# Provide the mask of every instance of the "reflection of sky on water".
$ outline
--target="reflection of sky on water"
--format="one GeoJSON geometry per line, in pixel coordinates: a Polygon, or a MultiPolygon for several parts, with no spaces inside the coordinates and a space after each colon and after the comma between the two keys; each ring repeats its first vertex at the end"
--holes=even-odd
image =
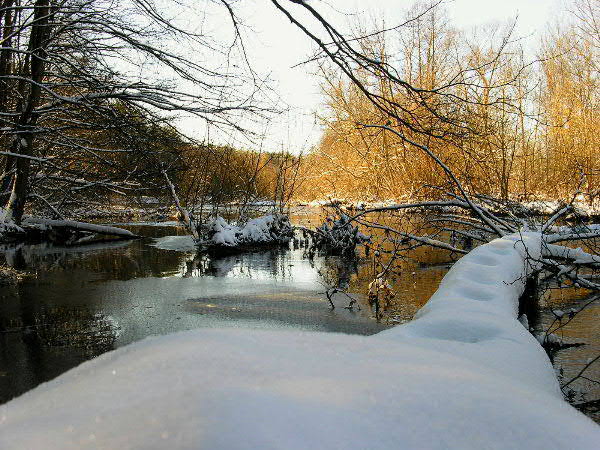
{"type": "MultiPolygon", "coordinates": [[[[372,334],[386,327],[372,320],[370,308],[364,302],[362,311],[350,311],[341,307],[331,310],[324,298],[317,266],[332,263],[316,257],[314,261],[303,259],[301,250],[273,250],[215,258],[159,249],[150,245],[151,239],[76,247],[55,247],[47,245],[7,246],[0,250],[0,262],[37,274],[17,285],[0,289],[0,402],[5,401],[101,353],[150,336],[203,327],[239,327],[372,334]]],[[[148,226],[135,231],[155,237],[182,232],[172,227],[148,226]]]]}
{"type": "MultiPolygon", "coordinates": [[[[190,255],[181,266],[181,273],[183,277],[198,276],[207,276],[254,279],[254,280],[289,281],[314,284],[320,282],[320,277],[315,266],[315,261],[309,260],[303,257],[303,250],[275,249],[248,253],[241,253],[236,255],[215,257],[206,255],[190,255]]],[[[317,258],[317,265],[322,263],[322,258],[317,258]]]]}
{"type": "MultiPolygon", "coordinates": [[[[90,357],[148,336],[202,327],[229,327],[287,329],[372,334],[386,327],[372,320],[372,313],[364,300],[374,271],[369,260],[359,260],[352,264],[335,257],[306,259],[302,249],[292,250],[277,249],[219,257],[159,249],[151,245],[152,239],[93,245],[79,248],[42,246],[0,246],[0,262],[36,272],[37,276],[15,286],[0,288],[0,402],[56,376],[90,357]],[[361,295],[363,310],[349,311],[343,308],[347,302],[341,295],[336,299],[337,309],[330,310],[323,295],[323,282],[330,286],[341,279],[350,286],[350,291],[361,295]]],[[[436,289],[448,266],[443,264],[446,255],[430,251],[401,262],[397,275],[389,277],[397,296],[386,312],[389,322],[402,322],[410,319],[436,289]],[[420,265],[414,261],[427,261],[430,265],[420,265]]],[[[573,324],[564,329],[564,337],[570,342],[584,341],[589,345],[559,352],[555,361],[564,368],[566,378],[577,372],[587,360],[600,352],[599,304],[581,314],[573,324]]],[[[567,310],[580,304],[575,290],[553,291],[549,298],[543,299],[538,323],[543,326],[552,320],[551,308],[567,310]]],[[[135,227],[135,232],[154,237],[185,234],[181,228],[153,226],[135,227]]],[[[596,379],[600,377],[597,367],[591,372],[596,379]]]]}

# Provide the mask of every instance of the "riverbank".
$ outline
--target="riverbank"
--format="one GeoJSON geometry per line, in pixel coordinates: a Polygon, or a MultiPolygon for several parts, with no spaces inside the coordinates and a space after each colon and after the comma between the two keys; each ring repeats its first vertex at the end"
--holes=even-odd
{"type": "Polygon", "coordinates": [[[595,449],[600,439],[600,427],[564,402],[553,369],[543,349],[517,319],[518,302],[529,267],[524,258],[539,254],[539,238],[529,236],[498,239],[475,249],[453,266],[432,298],[412,322],[369,337],[292,331],[220,330],[198,330],[150,339],[102,356],[0,407],[0,442],[3,448],[35,447],[56,448],[114,447],[227,448],[398,448],[465,449],[498,448],[595,449]]]}

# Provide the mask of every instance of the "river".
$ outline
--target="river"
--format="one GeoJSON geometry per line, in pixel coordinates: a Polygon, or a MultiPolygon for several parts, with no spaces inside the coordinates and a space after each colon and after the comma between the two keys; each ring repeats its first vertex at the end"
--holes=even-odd
{"type": "MultiPolygon", "coordinates": [[[[303,249],[278,249],[218,258],[200,257],[192,251],[178,251],[156,248],[156,238],[185,234],[184,229],[172,224],[127,225],[129,229],[144,236],[142,240],[77,247],[56,247],[48,245],[4,246],[0,252],[0,261],[32,273],[17,285],[0,286],[0,403],[5,402],[95,356],[149,336],[203,327],[238,327],[305,330],[369,335],[410,319],[435,291],[451,262],[443,252],[422,251],[398,262],[396,272],[388,279],[396,295],[378,320],[367,301],[368,284],[373,278],[373,254],[351,261],[339,257],[307,256],[303,249]],[[357,301],[360,308],[346,309],[350,299],[342,294],[333,297],[337,308],[331,309],[323,293],[326,289],[341,283],[357,301]]],[[[561,331],[568,342],[586,342],[585,346],[559,351],[555,357],[555,366],[567,380],[600,351],[600,306],[596,301],[561,331]]],[[[554,318],[552,310],[560,309],[566,311],[581,304],[581,298],[561,291],[553,291],[540,300],[541,306],[533,322],[538,330],[545,329],[554,318]]],[[[582,399],[599,397],[600,392],[594,383],[583,380],[573,385],[584,392],[582,399]]],[[[316,225],[317,216],[295,216],[295,222],[316,225]]],[[[590,377],[600,379],[599,368],[591,368],[590,377]]]]}

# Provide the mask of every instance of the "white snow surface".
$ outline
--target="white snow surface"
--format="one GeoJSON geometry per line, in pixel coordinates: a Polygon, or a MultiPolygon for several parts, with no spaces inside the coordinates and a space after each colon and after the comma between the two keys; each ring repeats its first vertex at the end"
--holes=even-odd
{"type": "Polygon", "coordinates": [[[166,236],[158,238],[154,238],[152,243],[148,244],[160,249],[167,250],[185,252],[192,252],[197,250],[197,247],[192,236],[190,235],[184,235],[180,236],[166,236]]]}
{"type": "Polygon", "coordinates": [[[26,224],[35,224],[47,227],[69,227],[80,230],[103,234],[131,237],[135,236],[131,231],[111,226],[94,224],[69,220],[55,220],[26,216],[23,222],[26,224]]]}
{"type": "Polygon", "coordinates": [[[241,245],[252,245],[270,243],[276,243],[289,242],[293,234],[288,217],[284,215],[272,214],[274,215],[266,215],[249,220],[242,226],[227,223],[223,218],[219,216],[213,219],[208,225],[210,240],[204,244],[213,245],[220,245],[228,247],[235,247],[241,245]]]}
{"type": "Polygon", "coordinates": [[[540,345],[516,319],[517,305],[529,269],[524,262],[525,251],[539,257],[541,236],[532,233],[522,236],[508,236],[475,249],[454,265],[436,292],[414,321],[369,337],[325,333],[231,329],[203,329],[147,339],[96,358],[0,407],[0,449],[42,448],[49,449],[109,448],[155,449],[262,449],[266,448],[415,449],[597,449],[600,442],[600,427],[563,401],[552,367],[540,345]]]}

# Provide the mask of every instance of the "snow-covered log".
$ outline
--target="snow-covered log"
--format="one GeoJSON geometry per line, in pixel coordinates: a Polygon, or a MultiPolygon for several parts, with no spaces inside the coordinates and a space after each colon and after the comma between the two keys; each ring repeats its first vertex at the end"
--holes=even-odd
{"type": "Polygon", "coordinates": [[[557,227],[547,230],[553,232],[551,233],[545,234],[544,238],[545,242],[550,243],[573,241],[581,241],[583,240],[600,238],[600,224],[588,224],[590,225],[572,227],[566,226],[557,227]]]}
{"type": "Polygon", "coordinates": [[[570,264],[583,265],[600,265],[600,256],[591,254],[580,248],[574,248],[553,244],[547,244],[543,246],[543,253],[545,257],[556,258],[560,260],[568,260],[570,264]]]}
{"type": "Polygon", "coordinates": [[[69,220],[58,220],[30,217],[26,217],[23,222],[23,226],[32,225],[36,225],[49,228],[62,228],[77,231],[89,232],[97,234],[115,236],[132,239],[139,237],[128,230],[110,226],[93,224],[69,220]]]}
{"type": "Polygon", "coordinates": [[[234,329],[204,329],[151,338],[98,357],[0,407],[0,449],[32,448],[63,449],[99,448],[244,449],[258,448],[433,449],[598,449],[600,427],[563,401],[551,364],[538,342],[517,319],[517,305],[530,269],[528,258],[540,256],[541,239],[538,233],[503,237],[475,249],[456,263],[443,280],[439,288],[414,321],[369,337],[295,331],[265,331],[234,329]]]}

